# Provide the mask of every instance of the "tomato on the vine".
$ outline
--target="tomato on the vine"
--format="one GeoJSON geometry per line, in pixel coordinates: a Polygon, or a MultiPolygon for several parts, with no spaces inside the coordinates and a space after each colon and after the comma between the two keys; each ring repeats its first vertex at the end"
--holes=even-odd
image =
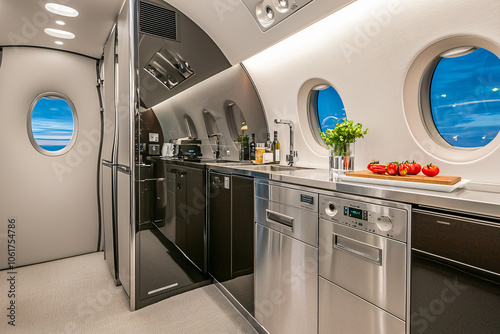
{"type": "Polygon", "coordinates": [[[430,177],[435,176],[439,174],[439,168],[431,163],[426,166],[425,165],[422,169],[423,174],[430,177]]]}

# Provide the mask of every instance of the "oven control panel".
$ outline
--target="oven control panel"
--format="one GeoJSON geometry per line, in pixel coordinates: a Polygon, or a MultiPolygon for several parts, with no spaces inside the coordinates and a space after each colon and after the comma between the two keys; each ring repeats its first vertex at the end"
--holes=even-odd
{"type": "Polygon", "coordinates": [[[397,208],[366,202],[331,196],[320,195],[319,204],[320,218],[357,229],[405,242],[407,241],[408,219],[408,211],[397,208]]]}

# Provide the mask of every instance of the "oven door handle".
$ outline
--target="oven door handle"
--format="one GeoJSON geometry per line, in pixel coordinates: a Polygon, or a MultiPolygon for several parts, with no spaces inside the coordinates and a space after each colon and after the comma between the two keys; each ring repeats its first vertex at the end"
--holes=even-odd
{"type": "Polygon", "coordinates": [[[359,241],[345,236],[339,235],[332,233],[333,237],[333,248],[353,254],[377,265],[382,266],[382,249],[373,246],[359,241]]]}
{"type": "Polygon", "coordinates": [[[294,218],[274,211],[267,209],[266,210],[266,221],[270,223],[273,223],[281,225],[293,231],[293,228],[294,218]]]}

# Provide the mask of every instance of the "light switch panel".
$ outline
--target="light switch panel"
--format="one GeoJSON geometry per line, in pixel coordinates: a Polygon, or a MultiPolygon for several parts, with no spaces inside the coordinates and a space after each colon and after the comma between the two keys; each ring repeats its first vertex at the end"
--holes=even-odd
{"type": "Polygon", "coordinates": [[[149,133],[149,142],[158,142],[159,140],[159,134],[157,133],[149,133]]]}

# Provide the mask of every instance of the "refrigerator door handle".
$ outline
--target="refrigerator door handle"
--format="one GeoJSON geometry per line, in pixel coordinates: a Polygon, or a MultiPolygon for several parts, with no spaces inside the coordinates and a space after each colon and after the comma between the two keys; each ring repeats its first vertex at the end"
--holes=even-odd
{"type": "Polygon", "coordinates": [[[131,169],[129,167],[122,165],[117,165],[117,170],[122,173],[124,173],[128,175],[131,175],[131,169]]]}

